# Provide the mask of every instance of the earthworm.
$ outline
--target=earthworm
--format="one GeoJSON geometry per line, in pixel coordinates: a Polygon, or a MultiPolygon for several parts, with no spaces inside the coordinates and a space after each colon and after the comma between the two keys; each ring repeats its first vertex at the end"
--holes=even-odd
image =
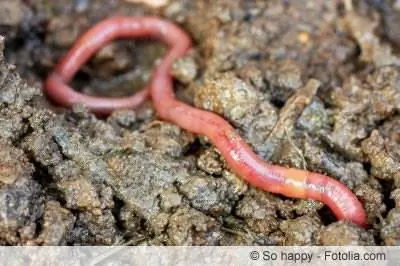
{"type": "Polygon", "coordinates": [[[328,206],[339,220],[348,220],[363,227],[367,227],[366,214],[362,205],[355,195],[343,184],[325,175],[302,170],[269,164],[262,160],[228,122],[214,113],[195,108],[176,99],[173,89],[173,81],[170,72],[171,65],[176,59],[185,55],[192,45],[190,37],[178,26],[165,20],[155,17],[113,17],[100,22],[79,38],[75,44],[46,80],[44,88],[49,97],[55,102],[66,107],[70,107],[76,103],[83,103],[93,112],[99,114],[108,114],[116,109],[125,108],[134,108],[151,96],[156,112],[160,118],[171,122],[192,133],[207,136],[220,152],[232,170],[249,183],[268,192],[280,194],[288,197],[312,199],[322,202],[328,206]],[[103,98],[84,95],[73,90],[67,84],[82,65],[98,50],[109,42],[117,38],[137,38],[139,37],[149,37],[157,39],[169,46],[169,50],[153,72],[148,88],[133,96],[125,98],[103,98]]]}

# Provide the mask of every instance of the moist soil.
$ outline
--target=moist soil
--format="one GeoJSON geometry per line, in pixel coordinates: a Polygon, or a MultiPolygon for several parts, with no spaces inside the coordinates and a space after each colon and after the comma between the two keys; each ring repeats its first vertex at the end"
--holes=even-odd
{"type": "MultiPolygon", "coordinates": [[[[162,7],[153,7],[128,1],[64,0],[0,0],[0,52],[0,136],[0,244],[5,245],[400,245],[400,31],[400,7],[397,1],[334,1],[172,0],[162,7]],[[44,79],[80,35],[91,26],[105,18],[117,15],[157,15],[181,25],[193,39],[194,47],[186,57],[176,62],[172,71],[177,97],[188,104],[217,113],[229,121],[264,160],[273,163],[327,174],[343,182],[360,198],[367,212],[370,228],[363,229],[349,222],[337,221],[329,209],[317,201],[288,198],[259,190],[247,184],[230,170],[216,148],[203,136],[196,136],[170,123],[159,120],[150,100],[136,110],[119,110],[106,117],[97,117],[78,104],[71,110],[58,107],[49,101],[41,91],[44,79]]],[[[119,40],[111,43],[96,54],[75,77],[72,86],[83,93],[112,97],[130,95],[145,85],[155,64],[165,51],[163,45],[151,40],[119,40]]]]}

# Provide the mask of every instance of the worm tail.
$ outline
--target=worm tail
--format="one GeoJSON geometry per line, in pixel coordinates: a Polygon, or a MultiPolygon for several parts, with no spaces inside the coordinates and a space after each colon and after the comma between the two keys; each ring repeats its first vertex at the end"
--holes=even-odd
{"type": "Polygon", "coordinates": [[[291,168],[287,168],[274,165],[268,165],[264,170],[263,180],[264,179],[269,181],[264,184],[260,184],[262,188],[271,192],[271,188],[275,187],[272,192],[278,193],[288,197],[313,199],[321,202],[327,205],[339,220],[348,220],[362,227],[366,227],[366,213],[361,203],[351,190],[343,184],[336,180],[324,175],[307,171],[291,168]],[[270,182],[278,178],[270,178],[276,176],[280,176],[284,180],[276,185],[272,185],[277,182],[270,182]]]}
{"type": "Polygon", "coordinates": [[[363,227],[366,227],[366,213],[361,203],[353,193],[343,184],[336,180],[320,174],[308,172],[306,179],[306,197],[323,202],[329,207],[340,220],[349,220],[363,227]]]}

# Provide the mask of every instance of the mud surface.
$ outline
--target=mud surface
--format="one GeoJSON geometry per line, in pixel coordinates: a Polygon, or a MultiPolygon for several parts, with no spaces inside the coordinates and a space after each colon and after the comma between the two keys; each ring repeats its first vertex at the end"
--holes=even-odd
{"type": "MultiPolygon", "coordinates": [[[[138,245],[400,245],[400,99],[399,36],[400,7],[393,1],[354,1],[353,6],[346,6],[340,1],[213,1],[171,0],[163,7],[152,7],[127,1],[66,0],[58,1],[36,0],[27,1],[1,0],[0,7],[1,48],[0,68],[0,244],[15,245],[138,245]],[[80,105],[70,111],[52,105],[41,92],[42,81],[80,34],[103,18],[116,15],[145,15],[160,15],[179,24],[194,38],[195,46],[188,56],[175,64],[172,73],[176,79],[176,93],[180,99],[197,107],[215,112],[230,121],[260,156],[273,163],[329,174],[347,185],[363,201],[371,228],[363,229],[344,221],[337,222],[327,207],[315,201],[286,198],[254,189],[231,172],[217,150],[203,136],[195,136],[169,123],[158,120],[150,101],[137,110],[118,110],[107,118],[97,118],[80,105]]],[[[131,94],[146,83],[156,60],[164,53],[164,47],[150,40],[132,41],[123,40],[114,42],[100,51],[77,75],[72,84],[78,90],[94,95],[118,96],[131,94]]]]}

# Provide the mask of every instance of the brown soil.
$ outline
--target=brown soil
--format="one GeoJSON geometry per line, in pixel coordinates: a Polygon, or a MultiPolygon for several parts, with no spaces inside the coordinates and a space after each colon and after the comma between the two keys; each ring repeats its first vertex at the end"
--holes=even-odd
{"type": "MultiPolygon", "coordinates": [[[[78,0],[74,1],[23,0],[1,0],[0,5],[0,32],[5,37],[0,42],[0,88],[0,245],[112,245],[116,244],[189,245],[400,245],[400,35],[399,31],[400,9],[393,1],[354,0],[352,9],[339,1],[312,0],[308,1],[204,0],[170,0],[166,6],[157,8],[125,1],[78,0]],[[136,110],[118,110],[106,119],[95,117],[81,105],[69,110],[53,106],[41,92],[42,81],[80,34],[95,23],[110,15],[158,15],[180,24],[195,41],[194,49],[187,57],[177,62],[173,70],[178,98],[190,104],[218,113],[232,123],[259,155],[273,163],[325,173],[343,182],[361,199],[368,214],[370,229],[362,229],[348,222],[337,222],[328,208],[315,201],[286,198],[254,189],[231,172],[215,148],[203,136],[195,136],[169,123],[158,120],[150,102],[136,110]],[[309,103],[302,104],[305,96],[309,103]]],[[[98,53],[74,79],[73,86],[87,94],[117,96],[132,94],[147,82],[155,61],[165,51],[161,45],[150,40],[134,41],[114,41],[98,53]]]]}

